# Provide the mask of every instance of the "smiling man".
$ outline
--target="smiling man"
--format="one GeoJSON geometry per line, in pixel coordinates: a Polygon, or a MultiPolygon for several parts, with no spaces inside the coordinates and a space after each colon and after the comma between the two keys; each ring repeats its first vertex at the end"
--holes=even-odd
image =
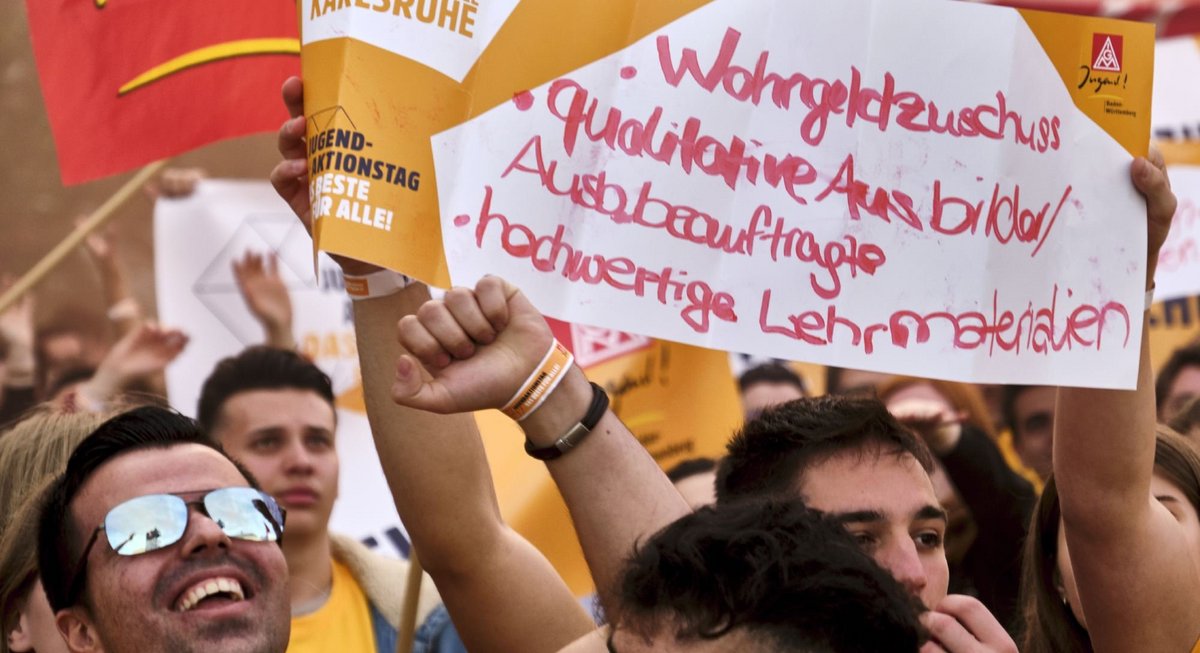
{"type": "Polygon", "coordinates": [[[286,648],[289,630],[286,592],[287,566],[279,545],[284,519],[274,499],[257,489],[250,475],[207,439],[191,420],[163,408],[143,407],[110,419],[80,444],[70,459],[65,473],[54,481],[39,517],[39,570],[57,625],[71,652],[218,651],[237,653],[279,653],[286,648]]]}
{"type": "MultiPolygon", "coordinates": [[[[330,651],[391,653],[395,651],[407,563],[377,555],[353,539],[329,532],[329,520],[338,492],[339,462],[336,448],[334,395],[329,378],[317,367],[293,351],[262,346],[250,348],[219,363],[202,388],[197,414],[201,426],[236,460],[247,467],[267,491],[288,511],[288,537],[282,545],[291,575],[289,590],[292,618],[289,652],[330,651]]],[[[417,616],[423,620],[439,601],[433,582],[425,582],[417,616]]]]}

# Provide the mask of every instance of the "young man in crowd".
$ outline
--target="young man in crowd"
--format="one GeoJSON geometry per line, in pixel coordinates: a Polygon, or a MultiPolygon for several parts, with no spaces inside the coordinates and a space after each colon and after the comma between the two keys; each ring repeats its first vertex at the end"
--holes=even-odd
{"type": "MultiPolygon", "coordinates": [[[[197,413],[199,423],[232,457],[248,468],[266,492],[276,498],[288,514],[287,537],[282,543],[291,578],[289,585],[292,620],[289,652],[330,650],[390,653],[395,650],[408,563],[373,553],[355,539],[329,532],[329,520],[338,492],[339,464],[336,445],[336,413],[331,381],[321,370],[294,351],[259,345],[220,362],[203,385],[197,413]]],[[[418,624],[439,602],[433,582],[424,582],[419,603],[418,624]]]]}
{"type": "Polygon", "coordinates": [[[69,459],[65,473],[54,480],[39,515],[38,568],[59,631],[71,651],[115,653],[217,651],[233,653],[281,653],[288,644],[287,562],[279,545],[284,518],[273,498],[257,489],[249,473],[237,465],[190,420],[166,409],[146,406],[113,417],[82,442],[69,459]]]}
{"type": "MultiPolygon", "coordinates": [[[[915,653],[926,638],[918,621],[919,603],[893,578],[868,557],[838,522],[793,501],[767,501],[717,507],[704,507],[677,520],[644,543],[631,555],[618,587],[619,611],[609,614],[609,649],[625,653],[687,653],[746,651],[764,653],[915,653]]],[[[599,633],[578,642],[561,653],[604,652],[599,633]]]]}
{"type": "Polygon", "coordinates": [[[949,470],[962,472],[972,483],[959,486],[966,495],[995,507],[979,531],[994,534],[997,542],[977,542],[990,562],[982,566],[1015,581],[1009,587],[984,574],[972,575],[980,582],[969,590],[983,600],[1005,626],[1013,627],[1021,546],[1035,497],[1030,485],[1011,472],[984,433],[967,432],[956,423],[925,431],[921,439],[898,419],[908,419],[913,425],[940,424],[953,417],[939,406],[931,410],[918,401],[907,411],[899,404],[891,410],[873,397],[826,396],[779,405],[744,426],[730,443],[718,476],[718,503],[756,497],[800,498],[809,506],[837,517],[872,554],[931,609],[945,600],[951,581],[945,547],[947,516],[931,481],[935,452],[949,470]]]}
{"type": "Polygon", "coordinates": [[[1012,435],[1013,447],[1024,466],[1034,471],[1044,482],[1052,471],[1053,436],[1056,398],[1056,388],[1049,386],[1010,385],[1005,387],[1003,398],[1003,414],[1012,435]]]}
{"type": "Polygon", "coordinates": [[[811,507],[836,516],[885,568],[932,609],[947,595],[948,571],[943,542],[947,519],[928,476],[934,465],[929,450],[913,433],[899,424],[880,401],[871,398],[827,395],[810,400],[789,402],[764,413],[744,426],[731,442],[718,474],[717,493],[720,504],[752,497],[800,498],[811,507]]]}

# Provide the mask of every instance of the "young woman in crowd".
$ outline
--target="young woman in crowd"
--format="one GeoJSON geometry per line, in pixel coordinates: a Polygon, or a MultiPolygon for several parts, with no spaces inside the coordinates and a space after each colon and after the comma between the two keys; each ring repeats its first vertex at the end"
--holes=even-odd
{"type": "MultiPolygon", "coordinates": [[[[1088,653],[1093,650],[1074,582],[1071,561],[1066,552],[1058,490],[1052,477],[1040,498],[1027,542],[1022,584],[1022,608],[1026,629],[1022,650],[1028,653],[1088,653]]],[[[1182,518],[1180,525],[1186,539],[1200,534],[1185,532],[1196,528],[1196,515],[1200,510],[1200,457],[1193,445],[1170,429],[1160,426],[1156,432],[1153,477],[1152,483],[1166,493],[1157,498],[1175,517],[1182,518]]]]}

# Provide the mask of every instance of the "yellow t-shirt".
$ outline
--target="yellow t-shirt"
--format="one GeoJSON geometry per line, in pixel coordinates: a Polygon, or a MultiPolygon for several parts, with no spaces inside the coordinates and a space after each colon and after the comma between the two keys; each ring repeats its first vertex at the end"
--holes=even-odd
{"type": "Polygon", "coordinates": [[[333,561],[331,594],[323,606],[314,612],[292,619],[288,653],[324,653],[334,651],[341,653],[374,653],[375,647],[369,604],[364,593],[347,568],[337,561],[333,561]]]}

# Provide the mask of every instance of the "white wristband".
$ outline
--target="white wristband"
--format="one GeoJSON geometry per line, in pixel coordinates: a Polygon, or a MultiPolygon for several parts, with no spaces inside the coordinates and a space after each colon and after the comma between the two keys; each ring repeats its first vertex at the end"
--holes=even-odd
{"type": "Polygon", "coordinates": [[[1153,284],[1150,289],[1146,291],[1145,300],[1145,311],[1149,311],[1154,303],[1155,293],[1155,287],[1153,284]]]}
{"type": "Polygon", "coordinates": [[[343,275],[346,292],[354,300],[370,299],[387,296],[395,293],[414,283],[413,279],[397,272],[385,269],[362,276],[343,275]]]}

